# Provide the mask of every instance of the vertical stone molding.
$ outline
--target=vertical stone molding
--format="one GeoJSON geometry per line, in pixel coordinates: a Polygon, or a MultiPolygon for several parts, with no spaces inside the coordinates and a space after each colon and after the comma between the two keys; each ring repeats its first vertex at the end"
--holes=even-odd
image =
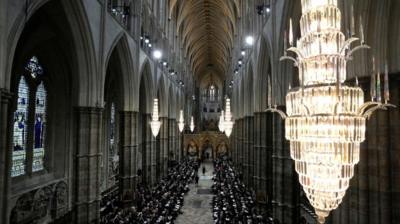
{"type": "Polygon", "coordinates": [[[12,97],[11,93],[5,89],[0,89],[0,151],[0,196],[3,200],[0,200],[0,223],[9,223],[8,212],[9,208],[8,200],[10,189],[10,185],[11,179],[10,175],[11,163],[12,159],[11,158],[12,146],[10,145],[11,141],[11,135],[9,127],[10,127],[10,121],[13,119],[9,119],[10,113],[10,104],[12,97]]]}
{"type": "Polygon", "coordinates": [[[76,223],[94,223],[98,222],[100,215],[100,173],[100,162],[102,143],[102,118],[103,108],[89,107],[80,107],[76,109],[77,117],[77,148],[74,161],[75,163],[75,207],[76,223]]]}
{"type": "Polygon", "coordinates": [[[162,123],[160,133],[160,150],[161,156],[160,154],[161,164],[160,168],[161,170],[161,175],[164,176],[165,176],[167,172],[168,158],[168,134],[168,128],[169,126],[168,119],[169,118],[165,117],[160,118],[160,119],[162,123]]]}
{"type": "Polygon", "coordinates": [[[249,155],[248,159],[249,163],[248,162],[249,167],[248,180],[248,186],[253,189],[254,189],[253,185],[254,167],[254,117],[252,116],[250,116],[248,120],[248,148],[249,152],[248,155],[249,155]]]}
{"type": "Polygon", "coordinates": [[[120,136],[120,163],[120,193],[123,198],[133,198],[134,194],[134,190],[138,182],[138,177],[137,172],[138,166],[137,162],[138,150],[139,149],[137,135],[138,137],[138,122],[139,116],[138,112],[128,111],[121,111],[120,114],[120,136]]]}

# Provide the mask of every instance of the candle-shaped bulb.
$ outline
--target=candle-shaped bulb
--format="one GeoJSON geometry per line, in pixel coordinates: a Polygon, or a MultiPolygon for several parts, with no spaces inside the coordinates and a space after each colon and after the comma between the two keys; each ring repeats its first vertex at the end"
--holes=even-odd
{"type": "Polygon", "coordinates": [[[358,75],[357,77],[356,75],[355,80],[355,84],[357,88],[359,85],[358,75]]]}
{"type": "Polygon", "coordinates": [[[381,88],[380,79],[380,75],[381,74],[377,73],[377,80],[376,84],[377,88],[376,90],[377,94],[376,100],[377,98],[377,102],[381,102],[381,88]]]}
{"type": "Polygon", "coordinates": [[[350,32],[350,36],[354,36],[355,34],[355,27],[354,12],[354,5],[352,5],[351,8],[351,17],[350,32]]]}
{"type": "Polygon", "coordinates": [[[375,72],[372,72],[371,79],[371,85],[370,89],[371,101],[375,101],[376,97],[376,85],[375,76],[375,72]]]}
{"type": "Polygon", "coordinates": [[[290,46],[293,46],[293,32],[292,19],[290,19],[289,26],[289,42],[290,46]]]}
{"type": "Polygon", "coordinates": [[[389,71],[388,67],[388,63],[386,61],[385,67],[384,84],[384,99],[386,104],[388,102],[390,98],[389,87],[389,80],[388,75],[389,71]]]}
{"type": "Polygon", "coordinates": [[[361,44],[364,44],[365,43],[364,34],[364,30],[363,25],[362,16],[360,16],[360,36],[361,44]]]}

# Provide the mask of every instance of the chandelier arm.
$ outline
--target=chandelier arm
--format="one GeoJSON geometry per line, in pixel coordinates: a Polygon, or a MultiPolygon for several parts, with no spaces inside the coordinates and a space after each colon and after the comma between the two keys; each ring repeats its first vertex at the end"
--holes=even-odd
{"type": "Polygon", "coordinates": [[[354,48],[347,53],[345,58],[347,62],[348,61],[351,61],[353,59],[352,56],[353,54],[359,50],[366,49],[370,49],[371,47],[369,45],[363,44],[361,45],[360,45],[354,48]]]}
{"type": "Polygon", "coordinates": [[[287,51],[291,51],[297,54],[300,59],[300,60],[304,58],[304,57],[302,53],[299,48],[293,47],[289,47],[291,48],[287,49],[287,51]]]}
{"type": "Polygon", "coordinates": [[[363,115],[368,108],[368,107],[372,106],[376,106],[379,105],[379,102],[378,102],[371,101],[367,102],[360,106],[360,107],[357,112],[358,115],[363,116],[363,115]]]}
{"type": "Polygon", "coordinates": [[[279,59],[281,60],[279,61],[290,60],[294,62],[294,66],[297,67],[298,67],[299,62],[294,58],[289,56],[283,56],[279,59]]]}
{"type": "Polygon", "coordinates": [[[265,112],[277,113],[281,116],[282,120],[285,120],[287,117],[286,113],[281,110],[274,108],[270,107],[266,109],[265,112]]]}
{"type": "Polygon", "coordinates": [[[343,46],[339,52],[341,53],[339,54],[344,54],[344,51],[354,42],[360,39],[356,37],[352,37],[347,40],[346,41],[343,46]]]}
{"type": "Polygon", "coordinates": [[[376,105],[372,107],[368,108],[370,109],[365,108],[364,112],[360,114],[368,119],[370,118],[375,111],[380,109],[383,110],[388,110],[390,108],[396,108],[396,106],[392,104],[386,103],[376,103],[376,105]]]}

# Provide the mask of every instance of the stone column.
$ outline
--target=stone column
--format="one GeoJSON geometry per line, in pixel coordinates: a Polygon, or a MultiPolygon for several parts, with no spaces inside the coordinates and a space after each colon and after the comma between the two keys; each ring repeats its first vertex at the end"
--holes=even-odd
{"type": "Polygon", "coordinates": [[[10,184],[11,180],[10,173],[12,162],[12,147],[10,144],[12,143],[10,130],[11,124],[9,122],[13,120],[9,117],[11,108],[10,109],[10,104],[12,96],[10,92],[4,89],[0,89],[0,152],[0,196],[3,200],[0,200],[0,223],[9,223],[9,219],[8,215],[10,210],[8,200],[10,192],[10,184]]]}
{"type": "Polygon", "coordinates": [[[249,183],[249,177],[248,179],[249,173],[249,161],[250,163],[249,157],[249,153],[248,134],[248,120],[249,120],[247,116],[246,115],[243,119],[243,129],[242,127],[243,133],[243,181],[247,186],[249,183]]]}
{"type": "Polygon", "coordinates": [[[127,196],[131,199],[134,195],[133,193],[138,181],[137,171],[138,167],[137,161],[138,151],[138,122],[139,116],[138,112],[128,111],[121,111],[120,114],[120,124],[119,128],[120,145],[120,192],[123,197],[127,196]]]}
{"type": "Polygon", "coordinates": [[[174,139],[173,128],[172,119],[168,119],[168,157],[170,161],[173,160],[175,160],[176,156],[174,146],[173,137],[174,139]]]}
{"type": "Polygon", "coordinates": [[[99,221],[100,213],[99,211],[100,207],[100,162],[102,137],[102,116],[103,108],[89,107],[79,107],[77,110],[77,148],[74,161],[75,163],[75,198],[74,202],[76,223],[96,223],[99,221]]]}
{"type": "Polygon", "coordinates": [[[274,113],[272,116],[273,138],[273,156],[272,154],[274,179],[273,184],[273,216],[278,219],[282,223],[299,223],[299,218],[300,214],[298,198],[299,192],[299,184],[297,176],[294,169],[294,164],[290,156],[289,142],[284,138],[284,122],[279,115],[274,113]]]}
{"type": "Polygon", "coordinates": [[[173,153],[173,157],[172,159],[177,161],[178,163],[179,161],[179,153],[177,149],[177,139],[178,141],[176,134],[177,127],[176,126],[176,121],[177,120],[169,118],[169,151],[173,153]]]}
{"type": "Polygon", "coordinates": [[[254,129],[254,117],[252,116],[249,117],[248,132],[248,146],[249,154],[248,152],[249,158],[249,163],[248,184],[249,187],[254,189],[253,181],[254,171],[254,129]]]}
{"type": "Polygon", "coordinates": [[[244,119],[242,117],[240,120],[239,118],[238,127],[239,134],[238,139],[239,142],[238,147],[238,163],[237,165],[239,169],[238,170],[242,173],[243,173],[244,161],[244,150],[243,152],[244,144],[244,127],[243,123],[244,119]]]}
{"type": "Polygon", "coordinates": [[[142,115],[142,122],[146,122],[143,124],[142,137],[143,135],[142,142],[142,158],[143,180],[149,185],[153,185],[156,181],[156,161],[155,154],[156,138],[152,135],[151,128],[149,124],[151,120],[151,115],[149,114],[144,114],[146,115],[142,115]]]}
{"type": "Polygon", "coordinates": [[[160,132],[160,145],[161,151],[160,149],[161,157],[161,172],[162,176],[165,176],[167,172],[168,158],[168,134],[168,130],[169,124],[168,119],[169,118],[165,117],[160,118],[162,124],[160,132]]]}
{"type": "Polygon", "coordinates": [[[254,152],[253,154],[254,166],[253,183],[253,187],[256,192],[259,190],[260,180],[261,175],[260,173],[261,169],[260,158],[261,136],[261,113],[257,112],[254,116],[254,144],[253,148],[254,152]]]}

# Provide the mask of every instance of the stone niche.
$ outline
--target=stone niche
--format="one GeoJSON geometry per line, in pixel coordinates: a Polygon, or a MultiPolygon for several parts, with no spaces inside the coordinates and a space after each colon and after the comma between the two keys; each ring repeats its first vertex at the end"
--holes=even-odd
{"type": "Polygon", "coordinates": [[[42,187],[23,194],[18,198],[16,203],[14,207],[11,212],[10,223],[17,224],[42,223],[47,221],[54,220],[62,216],[67,213],[68,209],[68,190],[67,185],[64,181],[60,181],[60,182],[42,187]]]}

